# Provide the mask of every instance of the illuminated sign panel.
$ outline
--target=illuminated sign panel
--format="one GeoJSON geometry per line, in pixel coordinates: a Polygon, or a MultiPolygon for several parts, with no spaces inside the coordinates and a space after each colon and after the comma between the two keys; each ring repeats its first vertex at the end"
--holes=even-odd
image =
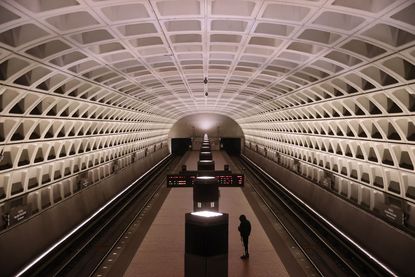
{"type": "MultiPolygon", "coordinates": [[[[195,174],[187,174],[167,175],[167,187],[192,187],[197,176],[195,172],[195,174]]],[[[239,187],[244,185],[244,174],[220,174],[222,173],[216,174],[212,174],[217,178],[219,186],[239,187]]]]}
{"type": "Polygon", "coordinates": [[[243,186],[244,182],[244,176],[241,174],[231,174],[227,175],[223,175],[217,176],[219,184],[219,185],[232,186],[243,186]]]}
{"type": "Polygon", "coordinates": [[[168,175],[167,178],[167,186],[170,187],[180,187],[193,186],[196,176],[194,175],[168,175]]]}

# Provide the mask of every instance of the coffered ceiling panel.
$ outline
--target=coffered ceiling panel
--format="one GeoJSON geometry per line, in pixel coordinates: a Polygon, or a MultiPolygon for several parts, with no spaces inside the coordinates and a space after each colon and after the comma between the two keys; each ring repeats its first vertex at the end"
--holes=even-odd
{"type": "MultiPolygon", "coordinates": [[[[413,186],[415,154],[413,117],[415,110],[415,3],[411,0],[375,0],[367,1],[337,0],[161,0],[5,0],[0,2],[0,148],[6,154],[0,165],[0,183],[9,184],[3,187],[3,198],[30,191],[28,177],[19,181],[21,170],[32,169],[29,174],[41,176],[45,172],[53,176],[49,161],[59,160],[63,163],[87,163],[64,158],[71,155],[83,157],[91,150],[90,159],[100,162],[99,151],[107,151],[104,161],[114,159],[108,152],[125,146],[123,155],[166,140],[168,131],[174,122],[187,115],[202,112],[221,113],[233,118],[241,125],[248,141],[290,156],[304,157],[310,163],[341,174],[343,168],[333,165],[356,161],[371,168],[373,176],[366,185],[378,189],[375,184],[376,176],[384,179],[383,191],[387,191],[390,181],[398,181],[401,187],[390,192],[404,198],[415,199],[408,187],[413,186]],[[12,188],[19,182],[24,182],[23,190],[12,188]],[[312,158],[318,151],[320,160],[312,158]]],[[[352,165],[345,165],[347,178],[351,178],[352,165]]],[[[363,176],[362,169],[357,169],[359,178],[363,176]]]]}

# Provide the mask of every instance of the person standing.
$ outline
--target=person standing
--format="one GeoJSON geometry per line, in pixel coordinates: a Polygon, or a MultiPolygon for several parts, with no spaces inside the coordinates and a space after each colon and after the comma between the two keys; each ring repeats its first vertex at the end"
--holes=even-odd
{"type": "Polygon", "coordinates": [[[240,233],[241,239],[243,243],[244,247],[244,253],[242,257],[241,255],[241,259],[244,259],[249,258],[248,246],[249,236],[251,232],[251,225],[249,221],[247,220],[246,216],[242,214],[239,218],[240,222],[238,229],[240,233]]]}

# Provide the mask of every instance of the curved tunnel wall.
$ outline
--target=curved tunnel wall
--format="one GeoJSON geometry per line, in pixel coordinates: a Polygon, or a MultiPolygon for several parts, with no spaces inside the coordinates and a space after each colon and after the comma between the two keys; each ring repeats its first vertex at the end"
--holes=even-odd
{"type": "MultiPolygon", "coordinates": [[[[0,215],[11,214],[11,209],[22,207],[32,214],[47,208],[79,191],[82,183],[92,184],[112,174],[114,163],[123,166],[133,160],[138,160],[146,154],[167,145],[167,133],[173,120],[140,110],[140,103],[131,101],[126,97],[119,96],[96,85],[90,85],[94,92],[87,96],[87,92],[70,97],[57,94],[51,95],[43,92],[19,89],[4,85],[0,89],[0,101],[2,105],[0,112],[0,133],[2,137],[1,148],[3,156],[0,162],[0,215]],[[105,95],[113,95],[106,100],[105,95]],[[100,98],[92,96],[99,94],[100,98]]],[[[4,217],[0,217],[0,227],[6,224],[4,217]]]]}
{"type": "MultiPolygon", "coordinates": [[[[414,94],[410,85],[396,84],[388,89],[349,93],[345,91],[339,96],[329,95],[314,102],[306,105],[294,102],[281,108],[269,110],[262,114],[237,120],[244,130],[247,147],[257,149],[265,155],[281,162],[290,167],[298,167],[298,173],[321,183],[329,181],[334,193],[341,195],[362,206],[371,209],[382,209],[381,205],[386,204],[388,196],[398,200],[396,205],[406,214],[406,222],[414,228],[415,217],[412,213],[415,199],[415,178],[414,167],[415,155],[414,94]]],[[[326,83],[313,86],[316,90],[323,87],[326,83]]],[[[330,82],[340,81],[339,78],[333,78],[330,82]]],[[[294,95],[286,98],[293,100],[294,95]]]]}
{"type": "Polygon", "coordinates": [[[184,117],[175,122],[171,128],[168,134],[168,138],[193,137],[200,137],[207,133],[209,137],[243,137],[243,133],[241,128],[236,121],[227,116],[222,114],[210,113],[196,113],[184,117]]]}
{"type": "MultiPolygon", "coordinates": [[[[245,134],[245,149],[259,155],[255,161],[267,160],[269,173],[280,172],[270,168],[275,164],[287,168],[295,174],[311,181],[307,185],[298,178],[291,178],[291,182],[298,184],[294,190],[300,198],[306,200],[315,208],[322,208],[320,201],[330,200],[333,205],[325,205],[322,213],[330,216],[333,222],[351,235],[398,272],[412,273],[411,262],[405,258],[414,256],[415,212],[415,116],[415,93],[413,87],[414,73],[407,75],[406,70],[401,70],[401,76],[384,66],[399,58],[392,56],[379,61],[383,66],[381,71],[373,66],[364,66],[356,71],[312,85],[307,89],[294,92],[289,95],[280,97],[280,103],[272,107],[267,107],[259,114],[237,119],[245,134]],[[392,79],[383,77],[374,79],[385,74],[395,77],[392,79]],[[308,199],[311,192],[318,196],[314,199],[308,199]],[[339,209],[333,217],[332,209],[339,209]],[[344,201],[348,202],[350,206],[341,204],[344,201]],[[358,74],[364,78],[359,81],[358,74]],[[373,74],[369,81],[368,74],[373,74]],[[374,86],[368,86],[368,81],[374,86]],[[404,237],[402,231],[407,233],[404,237]]],[[[293,184],[285,184],[293,189],[293,184]]]]}
{"type": "MultiPolygon", "coordinates": [[[[241,128],[235,120],[223,114],[211,113],[198,113],[186,116],[180,119],[173,125],[168,134],[170,148],[171,146],[171,138],[195,138],[200,140],[205,132],[212,140],[212,150],[219,149],[219,138],[227,137],[230,138],[241,138],[241,147],[243,147],[243,143],[244,135],[241,128]]],[[[196,149],[198,148],[197,143],[194,141],[196,149]]]]}

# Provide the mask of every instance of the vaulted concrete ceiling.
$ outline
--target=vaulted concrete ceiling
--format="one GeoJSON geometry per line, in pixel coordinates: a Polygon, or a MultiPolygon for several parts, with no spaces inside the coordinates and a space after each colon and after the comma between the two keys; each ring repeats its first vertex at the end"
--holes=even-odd
{"type": "Polygon", "coordinates": [[[3,186],[2,200],[36,190],[38,185],[61,180],[53,177],[55,169],[48,166],[59,160],[61,176],[75,174],[74,167],[93,160],[91,168],[112,159],[166,141],[168,130],[179,118],[197,112],[222,113],[235,119],[245,132],[246,140],[272,152],[303,159],[308,163],[342,174],[343,162],[347,178],[357,178],[368,187],[387,191],[389,182],[399,183],[390,191],[403,198],[415,199],[407,188],[414,184],[415,100],[415,3],[411,0],[319,0],[313,1],[241,0],[113,1],[75,0],[5,0],[0,2],[0,148],[6,155],[0,166],[0,182],[3,186]],[[367,177],[359,166],[371,166],[371,172],[367,177]],[[376,176],[386,180],[376,188],[376,176]],[[41,181],[46,171],[51,178],[41,181]]]}
{"type": "Polygon", "coordinates": [[[411,73],[413,35],[413,1],[378,0],[362,1],[337,0],[311,1],[206,1],[189,0],[167,1],[79,1],[15,0],[17,1],[2,1],[0,41],[4,47],[2,53],[2,78],[6,83],[26,86],[71,96],[82,93],[92,85],[130,99],[130,105],[143,105],[159,114],[172,118],[177,118],[196,111],[216,111],[240,118],[273,108],[302,104],[329,97],[335,97],[406,81],[411,73]],[[206,76],[209,84],[202,83],[206,76]]]}

